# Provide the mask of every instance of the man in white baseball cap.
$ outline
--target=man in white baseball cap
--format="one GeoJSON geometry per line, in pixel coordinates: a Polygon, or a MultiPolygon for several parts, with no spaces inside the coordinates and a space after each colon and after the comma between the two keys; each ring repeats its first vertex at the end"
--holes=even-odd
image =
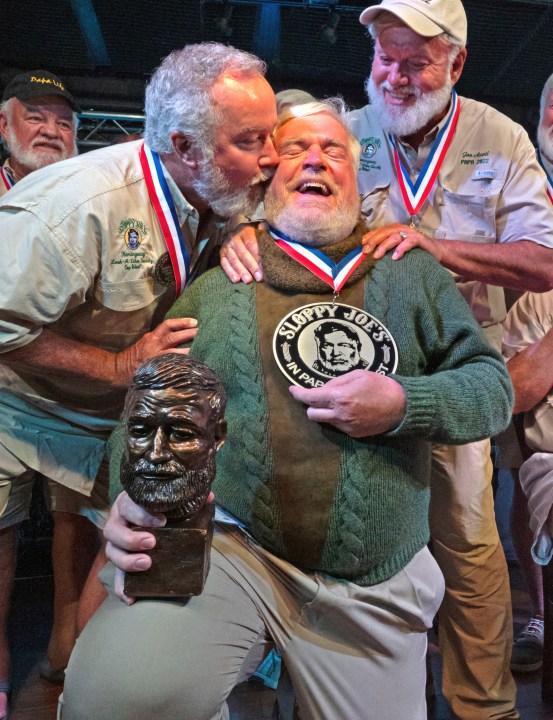
{"type": "Polygon", "coordinates": [[[366,26],[372,24],[378,16],[385,12],[393,14],[420,36],[427,38],[432,38],[445,33],[456,43],[463,47],[467,44],[467,19],[462,3],[457,0],[384,0],[378,5],[372,6],[364,10],[360,17],[360,22],[366,26]]]}
{"type": "MultiPolygon", "coordinates": [[[[376,46],[367,90],[371,104],[352,113],[353,129],[363,146],[358,181],[363,197],[363,210],[373,231],[366,237],[367,247],[379,256],[390,250],[398,261],[412,246],[426,249],[454,274],[458,285],[491,343],[499,347],[505,311],[503,287],[542,292],[551,287],[553,255],[553,212],[546,194],[545,179],[528,136],[522,128],[487,105],[457,95],[454,89],[466,60],[467,20],[461,0],[386,0],[361,12],[360,22],[367,26],[376,46]]],[[[443,691],[458,719],[474,720],[517,718],[515,685],[509,670],[512,639],[512,616],[508,571],[496,528],[491,483],[489,440],[458,446],[434,446],[430,522],[435,555],[446,579],[446,595],[440,611],[440,641],[443,657],[443,691]]]]}

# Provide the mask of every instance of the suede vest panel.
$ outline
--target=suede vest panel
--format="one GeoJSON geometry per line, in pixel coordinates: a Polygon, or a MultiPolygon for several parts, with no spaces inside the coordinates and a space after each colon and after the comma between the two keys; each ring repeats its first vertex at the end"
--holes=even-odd
{"type": "MultiPolygon", "coordinates": [[[[280,506],[282,536],[287,559],[304,568],[320,568],[327,534],[328,520],[333,503],[343,448],[337,438],[344,434],[328,425],[306,421],[306,407],[300,403],[290,401],[289,381],[277,367],[272,348],[274,331],[280,320],[292,310],[311,303],[331,301],[333,295],[298,294],[282,291],[265,284],[257,284],[256,289],[256,301],[259,339],[269,412],[270,433],[275,462],[274,472],[277,500],[280,506]]],[[[359,281],[341,292],[339,302],[363,308],[364,282],[359,281]]]]}

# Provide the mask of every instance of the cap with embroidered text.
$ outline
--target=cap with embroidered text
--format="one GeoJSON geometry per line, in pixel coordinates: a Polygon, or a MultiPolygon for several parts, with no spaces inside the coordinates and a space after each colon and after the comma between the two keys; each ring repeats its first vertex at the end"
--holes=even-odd
{"type": "Polygon", "coordinates": [[[424,37],[433,37],[445,32],[455,42],[465,47],[467,38],[467,19],[461,0],[383,0],[379,4],[367,8],[361,13],[360,22],[364,25],[370,25],[381,12],[387,12],[392,13],[415,32],[424,37]]]}
{"type": "Polygon", "coordinates": [[[53,95],[65,98],[74,111],[79,112],[81,111],[70,92],[66,89],[65,85],[60,78],[49,72],[44,70],[34,70],[18,74],[12,79],[3,92],[2,100],[5,101],[13,97],[23,101],[32,100],[39,97],[49,96],[53,95]]]}

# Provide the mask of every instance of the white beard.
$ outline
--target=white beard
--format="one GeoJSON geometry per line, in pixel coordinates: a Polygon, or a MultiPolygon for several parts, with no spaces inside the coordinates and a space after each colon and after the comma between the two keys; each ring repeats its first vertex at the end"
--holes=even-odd
{"type": "Polygon", "coordinates": [[[279,198],[272,195],[269,188],[265,197],[264,205],[266,218],[270,224],[293,240],[300,242],[311,247],[322,247],[341,241],[351,234],[358,221],[360,209],[360,201],[344,203],[339,207],[327,212],[308,212],[291,204],[286,204],[279,198]]]}
{"type": "Polygon", "coordinates": [[[414,94],[416,98],[415,103],[409,107],[388,105],[385,101],[383,91],[392,89],[386,81],[377,86],[371,75],[366,82],[366,89],[371,105],[374,109],[384,131],[399,137],[404,137],[412,135],[418,132],[426,126],[447,107],[451,96],[452,84],[449,74],[445,85],[437,90],[431,92],[423,93],[417,88],[409,86],[400,89],[407,94],[414,94]]]}
{"type": "Polygon", "coordinates": [[[537,136],[538,144],[541,154],[548,160],[550,164],[553,164],[553,139],[552,128],[545,128],[541,125],[538,125],[537,136]]]}
{"type": "Polygon", "coordinates": [[[39,148],[33,148],[33,143],[26,151],[21,145],[12,129],[9,126],[6,132],[5,143],[9,152],[11,157],[18,163],[31,171],[37,170],[59,161],[75,156],[77,153],[76,140],[70,153],[68,152],[63,144],[59,141],[60,149],[55,151],[51,149],[46,151],[39,148]]]}
{"type": "Polygon", "coordinates": [[[210,207],[215,213],[225,218],[231,217],[237,214],[251,214],[263,199],[265,187],[264,182],[271,178],[271,173],[263,172],[254,177],[247,186],[240,189],[231,190],[227,179],[219,167],[214,164],[212,158],[207,158],[202,161],[201,177],[193,182],[193,188],[197,193],[210,207]]]}

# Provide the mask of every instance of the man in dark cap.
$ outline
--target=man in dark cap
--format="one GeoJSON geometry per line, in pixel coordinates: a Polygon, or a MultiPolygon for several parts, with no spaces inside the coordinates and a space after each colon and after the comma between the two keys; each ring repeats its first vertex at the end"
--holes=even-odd
{"type": "Polygon", "coordinates": [[[16,75],[4,90],[0,107],[0,135],[10,155],[0,170],[0,195],[4,194],[18,181],[33,171],[77,154],[76,141],[77,120],[75,114],[79,109],[72,96],[58,77],[44,70],[33,70],[16,75]]]}

